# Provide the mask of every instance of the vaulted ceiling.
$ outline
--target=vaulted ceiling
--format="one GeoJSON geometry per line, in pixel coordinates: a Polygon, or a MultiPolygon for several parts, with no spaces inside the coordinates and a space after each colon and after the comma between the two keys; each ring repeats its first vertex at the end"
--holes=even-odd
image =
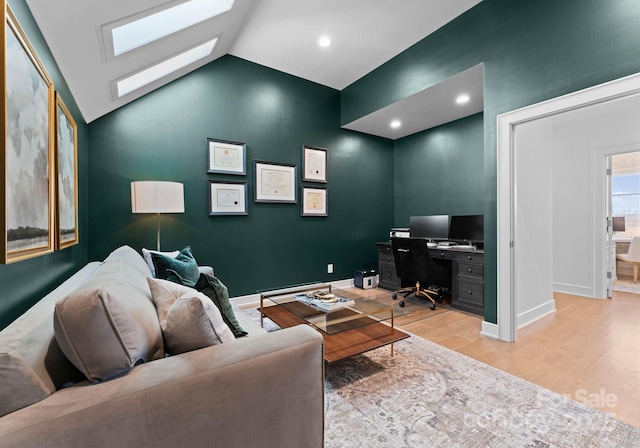
{"type": "MultiPolygon", "coordinates": [[[[341,90],[474,6],[482,0],[321,0],[175,0],[166,2],[154,0],[26,0],[86,121],[90,122],[183,75],[226,54],[232,55],[336,89],[341,90]],[[221,1],[229,3],[231,8],[221,14],[163,36],[148,43],[143,42],[120,54],[113,53],[115,42],[112,31],[141,18],[168,15],[173,22],[179,22],[178,7],[191,5],[199,11],[202,6],[221,1]],[[216,45],[203,57],[173,72],[162,71],[173,59],[178,60],[185,51],[196,52],[201,44],[216,45]],[[146,85],[134,84],[141,72],[157,74],[155,80],[146,85]],[[317,44],[321,36],[329,37],[332,44],[324,48],[317,44]],[[125,82],[134,87],[124,88],[125,82]]],[[[482,111],[482,69],[480,65],[419,94],[417,98],[410,98],[347,125],[351,129],[395,139],[441,123],[482,111]],[[389,131],[388,121],[402,115],[411,116],[413,124],[389,131]],[[463,108],[442,96],[467,93],[472,100],[463,108]]]]}

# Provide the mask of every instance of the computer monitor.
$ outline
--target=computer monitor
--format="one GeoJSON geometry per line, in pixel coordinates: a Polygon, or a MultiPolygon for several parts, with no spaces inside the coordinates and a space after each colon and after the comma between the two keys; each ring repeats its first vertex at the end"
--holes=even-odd
{"type": "Polygon", "coordinates": [[[484,215],[463,215],[461,216],[452,216],[450,221],[449,232],[449,240],[460,242],[480,242],[484,241],[484,215]]]}
{"type": "Polygon", "coordinates": [[[624,216],[621,216],[617,217],[612,217],[612,230],[615,232],[624,232],[625,230],[625,218],[624,216]]]}
{"type": "Polygon", "coordinates": [[[440,240],[445,240],[448,238],[449,226],[449,215],[432,215],[428,216],[410,216],[410,237],[419,237],[440,240]]]}

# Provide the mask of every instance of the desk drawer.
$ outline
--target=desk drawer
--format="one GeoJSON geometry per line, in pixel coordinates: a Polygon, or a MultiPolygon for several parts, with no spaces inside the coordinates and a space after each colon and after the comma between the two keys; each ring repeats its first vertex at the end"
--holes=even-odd
{"type": "Polygon", "coordinates": [[[475,264],[466,262],[458,262],[458,275],[460,276],[471,277],[480,279],[484,279],[484,272],[483,265],[479,264],[475,264]]]}
{"type": "Polygon", "coordinates": [[[399,289],[401,286],[401,280],[397,277],[395,268],[395,264],[383,263],[379,263],[379,272],[380,278],[378,286],[385,289],[392,290],[399,289]]]}
{"type": "Polygon", "coordinates": [[[379,255],[378,260],[379,263],[395,263],[393,253],[391,250],[385,251],[387,250],[379,250],[378,255],[379,255]]]}
{"type": "Polygon", "coordinates": [[[450,260],[452,259],[452,255],[451,251],[446,250],[430,249],[429,252],[433,260],[434,259],[445,259],[450,260]]]}
{"type": "Polygon", "coordinates": [[[452,306],[474,312],[482,312],[484,308],[484,285],[482,284],[460,281],[458,285],[458,291],[452,302],[452,306]]]}
{"type": "Polygon", "coordinates": [[[453,253],[453,260],[460,261],[464,261],[478,263],[483,263],[484,261],[484,254],[480,253],[461,253],[457,252],[459,253],[453,253]]]}

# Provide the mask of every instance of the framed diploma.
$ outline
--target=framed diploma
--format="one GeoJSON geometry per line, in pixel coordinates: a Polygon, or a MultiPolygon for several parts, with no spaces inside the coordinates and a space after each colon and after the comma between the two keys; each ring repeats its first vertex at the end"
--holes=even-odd
{"type": "Polygon", "coordinates": [[[304,145],[303,148],[303,181],[327,183],[327,156],[328,152],[327,149],[316,147],[308,146],[304,145]]]}
{"type": "Polygon", "coordinates": [[[207,138],[208,166],[207,173],[216,173],[240,175],[246,175],[246,144],[241,142],[236,142],[207,138]]]}
{"type": "Polygon", "coordinates": [[[296,166],[291,164],[282,164],[255,160],[254,163],[254,202],[260,202],[283,203],[297,203],[296,190],[296,166]]]}
{"type": "Polygon", "coordinates": [[[216,181],[209,181],[209,216],[226,215],[248,215],[247,206],[247,182],[216,181]]]}
{"type": "Polygon", "coordinates": [[[328,192],[327,188],[317,188],[301,187],[302,203],[302,216],[328,216],[328,192]]]}

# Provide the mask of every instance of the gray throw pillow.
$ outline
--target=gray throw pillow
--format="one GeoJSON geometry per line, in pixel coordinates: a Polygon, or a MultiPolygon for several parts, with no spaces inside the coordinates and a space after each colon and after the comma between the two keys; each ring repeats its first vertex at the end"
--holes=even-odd
{"type": "MultiPolygon", "coordinates": [[[[162,335],[155,308],[152,302],[145,278],[134,273],[129,265],[122,265],[112,272],[115,276],[97,275],[81,287],[56,303],[54,314],[54,330],[56,339],[64,355],[92,382],[102,381],[126,372],[138,363],[160,358],[164,355],[162,335]]],[[[111,267],[108,263],[101,267],[111,267]]]]}
{"type": "Polygon", "coordinates": [[[167,353],[173,355],[221,343],[233,342],[235,338],[229,328],[225,323],[218,308],[204,295],[191,288],[169,281],[149,278],[147,279],[152,295],[152,299],[156,307],[164,338],[167,353]]]}

